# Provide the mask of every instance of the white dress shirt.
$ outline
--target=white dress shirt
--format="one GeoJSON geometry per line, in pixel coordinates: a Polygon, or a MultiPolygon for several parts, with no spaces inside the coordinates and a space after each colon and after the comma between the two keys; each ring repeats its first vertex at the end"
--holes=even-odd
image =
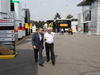
{"type": "Polygon", "coordinates": [[[46,39],[46,43],[50,44],[54,43],[55,34],[56,33],[52,32],[49,34],[47,31],[44,36],[44,39],[46,39]]]}
{"type": "Polygon", "coordinates": [[[41,34],[39,34],[38,32],[38,34],[41,42],[42,38],[41,34]]]}

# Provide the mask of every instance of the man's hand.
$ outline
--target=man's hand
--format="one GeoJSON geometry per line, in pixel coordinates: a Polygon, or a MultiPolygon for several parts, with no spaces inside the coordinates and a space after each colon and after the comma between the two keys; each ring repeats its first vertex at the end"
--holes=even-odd
{"type": "Polygon", "coordinates": [[[33,46],[33,49],[36,49],[36,46],[33,46]]]}
{"type": "Polygon", "coordinates": [[[45,42],[47,39],[44,39],[45,42]]]}

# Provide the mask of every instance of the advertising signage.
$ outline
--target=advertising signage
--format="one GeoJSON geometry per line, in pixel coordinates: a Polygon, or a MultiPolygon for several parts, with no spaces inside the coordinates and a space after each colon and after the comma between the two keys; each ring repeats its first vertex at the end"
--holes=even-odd
{"type": "Polygon", "coordinates": [[[60,27],[68,27],[68,24],[60,24],[60,27]]]}
{"type": "Polygon", "coordinates": [[[15,54],[15,39],[14,26],[14,20],[12,19],[0,19],[0,55],[11,55],[15,54]]]}
{"type": "Polygon", "coordinates": [[[10,23],[14,22],[14,19],[0,19],[0,23],[9,23],[12,22],[10,23]]]}

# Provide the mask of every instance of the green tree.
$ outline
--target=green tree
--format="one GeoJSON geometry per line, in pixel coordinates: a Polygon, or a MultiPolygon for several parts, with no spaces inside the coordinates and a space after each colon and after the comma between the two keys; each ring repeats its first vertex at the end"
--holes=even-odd
{"type": "Polygon", "coordinates": [[[61,19],[61,17],[59,13],[56,13],[55,17],[53,18],[56,19],[58,18],[61,19]]]}
{"type": "Polygon", "coordinates": [[[37,28],[41,28],[39,27],[43,28],[43,26],[45,23],[45,21],[34,21],[34,25],[35,24],[37,28]]]}
{"type": "Polygon", "coordinates": [[[67,15],[66,19],[70,19],[74,17],[70,14],[68,15],[67,15]]]}

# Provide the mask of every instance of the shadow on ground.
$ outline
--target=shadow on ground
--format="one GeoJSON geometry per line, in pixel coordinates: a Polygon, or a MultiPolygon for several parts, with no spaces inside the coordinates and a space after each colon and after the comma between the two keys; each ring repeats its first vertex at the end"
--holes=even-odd
{"type": "Polygon", "coordinates": [[[33,57],[33,50],[27,50],[23,49],[25,50],[17,50],[18,54],[16,58],[11,60],[0,60],[0,75],[37,75],[38,71],[37,66],[38,68],[38,64],[35,63],[33,57]]]}

